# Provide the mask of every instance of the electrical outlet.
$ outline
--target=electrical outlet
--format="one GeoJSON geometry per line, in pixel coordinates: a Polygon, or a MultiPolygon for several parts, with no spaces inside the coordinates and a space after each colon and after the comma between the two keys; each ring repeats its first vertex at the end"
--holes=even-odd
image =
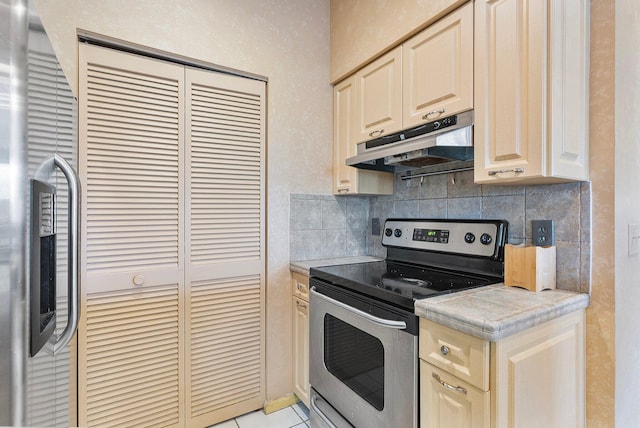
{"type": "Polygon", "coordinates": [[[640,225],[634,224],[628,224],[628,250],[629,256],[634,256],[640,254],[640,225]]]}
{"type": "Polygon", "coordinates": [[[534,246],[554,246],[554,228],[552,220],[532,220],[532,228],[533,233],[532,236],[534,246]]]}
{"type": "Polygon", "coordinates": [[[379,236],[381,232],[380,227],[380,219],[378,218],[372,218],[371,227],[372,227],[371,232],[372,235],[375,236],[379,236]]]}

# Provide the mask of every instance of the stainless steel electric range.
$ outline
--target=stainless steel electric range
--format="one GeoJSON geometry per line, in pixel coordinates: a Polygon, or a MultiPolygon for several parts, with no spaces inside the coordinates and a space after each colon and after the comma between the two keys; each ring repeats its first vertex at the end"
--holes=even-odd
{"type": "Polygon", "coordinates": [[[503,258],[508,226],[505,220],[486,220],[390,219],[385,222],[382,243],[388,250],[385,261],[331,266],[311,269],[310,336],[311,423],[315,427],[417,427],[419,419],[418,408],[418,319],[414,313],[414,301],[503,281],[503,258]]]}

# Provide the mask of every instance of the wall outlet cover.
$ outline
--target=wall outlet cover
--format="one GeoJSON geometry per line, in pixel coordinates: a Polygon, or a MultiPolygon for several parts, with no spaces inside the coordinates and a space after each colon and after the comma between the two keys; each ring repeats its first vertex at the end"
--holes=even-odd
{"type": "Polygon", "coordinates": [[[380,219],[378,218],[372,218],[371,223],[371,234],[375,236],[379,236],[381,232],[380,227],[380,219]]]}
{"type": "Polygon", "coordinates": [[[554,226],[552,220],[532,220],[532,238],[534,246],[554,246],[554,226]]]}

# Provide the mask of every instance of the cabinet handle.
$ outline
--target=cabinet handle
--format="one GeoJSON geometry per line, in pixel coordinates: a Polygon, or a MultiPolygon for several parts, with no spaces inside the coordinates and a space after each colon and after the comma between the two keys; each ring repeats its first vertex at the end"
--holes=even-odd
{"type": "Polygon", "coordinates": [[[442,345],[440,349],[442,355],[447,356],[449,354],[450,350],[446,345],[442,345]]]}
{"type": "Polygon", "coordinates": [[[340,188],[338,189],[338,193],[348,193],[350,190],[350,188],[346,187],[348,188],[340,188]]]}
{"type": "Polygon", "coordinates": [[[382,135],[382,134],[384,131],[384,129],[378,129],[380,130],[375,130],[369,133],[369,136],[372,137],[376,137],[382,135]]]}
{"type": "Polygon", "coordinates": [[[459,386],[453,386],[441,380],[441,379],[437,373],[433,372],[432,375],[433,378],[444,387],[450,390],[458,392],[461,392],[466,395],[468,391],[464,388],[459,386]]]}
{"type": "Polygon", "coordinates": [[[511,169],[506,169],[490,171],[488,173],[489,176],[494,176],[498,174],[513,172],[514,174],[524,173],[524,168],[509,168],[511,169]]]}
{"type": "Polygon", "coordinates": [[[423,121],[424,120],[427,119],[432,115],[445,113],[445,109],[443,108],[444,109],[435,110],[428,112],[422,116],[423,121]]]}
{"type": "Polygon", "coordinates": [[[301,308],[303,309],[307,309],[307,305],[303,303],[302,303],[298,300],[296,300],[296,305],[301,308]]]}

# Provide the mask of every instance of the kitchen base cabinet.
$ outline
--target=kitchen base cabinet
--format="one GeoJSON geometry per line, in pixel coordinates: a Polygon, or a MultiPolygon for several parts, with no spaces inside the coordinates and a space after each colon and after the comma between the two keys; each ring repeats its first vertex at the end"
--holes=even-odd
{"type": "Polygon", "coordinates": [[[309,409],[310,405],[309,366],[309,277],[296,273],[292,273],[292,281],[293,287],[292,300],[293,322],[293,343],[294,393],[309,409]]]}
{"type": "Polygon", "coordinates": [[[490,349],[487,354],[475,345],[479,339],[425,319],[420,320],[421,427],[490,426],[494,428],[511,427],[582,427],[585,422],[585,327],[584,310],[579,310],[520,332],[495,342],[483,342],[490,349]],[[485,375],[490,384],[485,387],[485,375]]]}

